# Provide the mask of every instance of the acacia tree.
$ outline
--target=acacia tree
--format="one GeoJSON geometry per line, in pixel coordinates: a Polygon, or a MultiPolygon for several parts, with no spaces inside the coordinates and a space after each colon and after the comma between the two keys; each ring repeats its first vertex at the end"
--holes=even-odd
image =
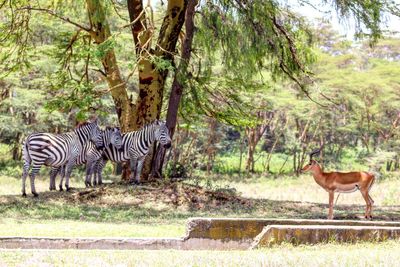
{"type": "MultiPolygon", "coordinates": [[[[174,58],[177,41],[184,21],[189,17],[198,22],[198,30],[194,32],[194,47],[199,49],[196,70],[188,71],[187,63],[182,65],[181,70],[175,71],[179,81],[188,93],[184,98],[186,104],[197,107],[192,109],[209,116],[232,123],[246,125],[245,120],[232,119],[236,115],[244,115],[232,108],[232,102],[239,103],[236,92],[254,86],[254,73],[267,69],[275,79],[286,77],[294,80],[305,92],[303,79],[308,73],[307,65],[313,61],[310,45],[311,37],[304,20],[275,1],[254,0],[250,1],[226,0],[208,1],[200,6],[196,17],[194,12],[197,1],[191,0],[169,0],[159,32],[156,34],[151,5],[144,5],[142,0],[128,0],[125,9],[129,15],[127,27],[131,29],[136,57],[135,64],[138,75],[138,97],[133,105],[133,98],[127,91],[127,80],[122,77],[113,45],[113,37],[109,20],[110,12],[119,2],[110,1],[85,0],[87,17],[82,15],[83,1],[63,3],[56,1],[6,1],[0,3],[1,11],[6,10],[10,21],[1,25],[1,39],[20,47],[17,57],[2,58],[2,64],[11,58],[20,63],[20,58],[26,58],[26,46],[32,36],[29,21],[36,12],[44,13],[75,28],[66,47],[63,63],[63,79],[59,86],[64,86],[66,80],[73,81],[71,87],[83,88],[74,92],[75,98],[81,97],[89,107],[98,97],[92,89],[90,79],[90,64],[95,61],[89,52],[81,54],[79,69],[80,77],[74,76],[69,66],[78,42],[83,43],[90,48],[94,44],[102,68],[97,70],[104,76],[113,99],[120,124],[124,131],[137,129],[144,124],[160,116],[166,78],[169,70],[175,70],[174,58]],[[213,67],[216,63],[224,65],[218,74],[213,67]],[[191,4],[191,15],[187,17],[186,9],[191,4]],[[214,75],[218,75],[224,80],[221,89],[221,83],[214,75]]],[[[380,36],[379,24],[382,10],[388,7],[382,1],[326,1],[322,3],[333,4],[340,14],[354,17],[361,29],[363,25],[370,31],[373,40],[380,36]]],[[[176,109],[168,119],[170,129],[174,128],[180,99],[170,102],[171,109],[176,109]]],[[[148,173],[151,163],[147,161],[144,171],[144,176],[148,173]]],[[[71,106],[80,105],[80,101],[65,101],[71,106]]],[[[189,62],[191,52],[187,57],[183,58],[182,62],[189,62]]],[[[192,50],[190,41],[187,51],[192,50]]],[[[187,37],[191,36],[187,27],[187,37]]]]}
{"type": "MultiPolygon", "coordinates": [[[[39,2],[34,6],[28,1],[9,1],[9,5],[5,5],[6,1],[0,6],[8,12],[10,21],[6,25],[7,32],[4,37],[14,36],[20,52],[26,50],[28,41],[20,42],[22,36],[29,40],[31,31],[29,22],[33,13],[46,14],[75,28],[75,32],[71,35],[63,62],[63,68],[71,74],[69,78],[73,79],[71,72],[70,60],[80,41],[84,41],[89,47],[94,44],[96,46],[97,54],[102,66],[98,71],[102,74],[108,85],[108,91],[112,97],[119,122],[123,131],[137,130],[147,123],[160,117],[164,86],[168,71],[172,68],[176,45],[184,20],[184,16],[188,0],[170,0],[165,11],[165,15],[158,34],[155,30],[153,11],[149,3],[145,8],[141,0],[127,1],[126,11],[129,15],[129,24],[120,28],[131,28],[136,60],[134,66],[138,74],[138,95],[134,105],[132,95],[128,95],[126,78],[122,77],[114,47],[114,37],[110,29],[109,16],[110,3],[108,1],[86,0],[85,2],[88,20],[83,19],[82,14],[75,19],[73,14],[65,15],[68,6],[46,1],[39,2]],[[152,41],[157,36],[157,42],[152,41]]],[[[90,66],[94,60],[88,52],[82,70],[83,75],[77,79],[79,84],[83,81],[86,87],[90,87],[89,77],[90,66]]],[[[145,166],[143,173],[145,178],[149,172],[150,161],[145,166]]],[[[62,101],[54,104],[63,105],[62,101]]],[[[84,4],[80,0],[77,4],[84,4]]],[[[71,7],[77,5],[71,3],[71,7]]]]}

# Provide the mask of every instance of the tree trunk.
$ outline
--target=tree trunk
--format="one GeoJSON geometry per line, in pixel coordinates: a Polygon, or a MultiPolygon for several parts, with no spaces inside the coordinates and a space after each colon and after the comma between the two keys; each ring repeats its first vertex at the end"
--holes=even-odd
{"type": "MultiPolygon", "coordinates": [[[[160,69],[153,59],[170,61],[172,66],[173,57],[177,41],[185,18],[185,14],[188,0],[169,0],[167,10],[160,30],[159,35],[155,49],[151,49],[149,40],[153,30],[152,26],[148,27],[144,22],[145,16],[143,9],[142,1],[138,0],[131,0],[127,3],[131,22],[137,21],[132,26],[132,32],[136,50],[136,54],[139,59],[138,63],[139,75],[139,95],[136,101],[136,110],[135,127],[139,128],[146,124],[160,117],[161,109],[165,80],[168,73],[168,69],[160,69]]],[[[151,168],[153,157],[153,147],[147,156],[142,170],[141,180],[148,180],[151,168]]]]}
{"type": "Polygon", "coordinates": [[[255,170],[252,168],[254,161],[254,151],[255,143],[255,129],[253,128],[247,128],[245,132],[246,132],[248,143],[248,149],[246,162],[246,166],[245,168],[247,172],[252,172],[255,170]]]}
{"type": "MultiPolygon", "coordinates": [[[[122,77],[118,65],[114,50],[111,46],[107,51],[101,61],[104,68],[104,74],[106,79],[115,105],[116,111],[121,129],[124,132],[134,129],[134,108],[132,101],[129,97],[127,92],[126,83],[122,77]]],[[[101,44],[108,40],[111,36],[110,28],[106,17],[104,8],[100,1],[94,0],[86,0],[88,14],[92,31],[91,35],[97,45],[101,44]]]]}
{"type": "Polygon", "coordinates": [[[22,134],[20,133],[18,133],[16,137],[16,141],[13,145],[12,150],[12,159],[16,161],[17,161],[21,160],[22,154],[21,146],[22,140],[22,134]]]}
{"type": "Polygon", "coordinates": [[[238,171],[240,177],[241,175],[241,170],[242,162],[244,147],[245,141],[245,137],[241,137],[240,148],[239,166],[238,171]]]}
{"type": "MultiPolygon", "coordinates": [[[[188,67],[191,55],[191,51],[194,32],[194,20],[195,8],[198,3],[198,0],[189,0],[186,12],[185,19],[185,31],[186,29],[185,37],[182,44],[181,56],[181,60],[177,69],[175,73],[170,95],[167,114],[166,123],[169,130],[171,138],[173,137],[177,121],[178,112],[179,106],[183,91],[183,84],[182,82],[187,74],[187,67],[188,67]]],[[[154,159],[152,171],[152,177],[162,178],[162,169],[164,162],[166,151],[160,144],[157,148],[156,155],[154,159]]]]}

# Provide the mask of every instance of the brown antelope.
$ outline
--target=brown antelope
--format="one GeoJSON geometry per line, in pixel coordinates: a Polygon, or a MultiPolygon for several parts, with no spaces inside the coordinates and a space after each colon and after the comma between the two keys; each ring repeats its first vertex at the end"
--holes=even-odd
{"type": "Polygon", "coordinates": [[[355,191],[359,189],[367,205],[366,209],[365,218],[372,219],[371,213],[372,209],[372,206],[374,202],[369,194],[369,192],[375,180],[375,176],[373,174],[366,172],[350,172],[346,173],[338,172],[323,172],[318,162],[312,159],[313,155],[317,154],[321,151],[317,150],[310,153],[310,162],[302,168],[303,173],[304,172],[310,171],[313,175],[315,181],[319,185],[326,190],[329,194],[329,208],[328,219],[333,219],[333,208],[334,194],[335,192],[342,193],[350,193],[355,191]]]}

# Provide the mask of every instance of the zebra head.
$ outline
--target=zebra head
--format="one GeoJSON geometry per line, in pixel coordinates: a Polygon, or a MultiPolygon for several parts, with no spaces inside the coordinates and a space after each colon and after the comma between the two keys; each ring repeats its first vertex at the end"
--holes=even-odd
{"type": "Polygon", "coordinates": [[[117,148],[119,150],[122,146],[122,136],[119,128],[117,127],[107,127],[104,133],[103,140],[104,138],[104,144],[105,146],[109,146],[110,144],[117,148]]]}
{"type": "Polygon", "coordinates": [[[95,121],[89,122],[85,122],[80,124],[76,127],[74,131],[79,137],[82,141],[91,141],[98,147],[104,146],[103,141],[103,133],[99,127],[98,124],[98,119],[93,120],[95,121]]]}
{"type": "Polygon", "coordinates": [[[164,146],[164,148],[170,148],[171,146],[171,139],[169,134],[169,130],[167,126],[165,121],[161,121],[157,120],[152,124],[156,127],[155,128],[154,134],[155,140],[159,141],[160,144],[164,146]]]}

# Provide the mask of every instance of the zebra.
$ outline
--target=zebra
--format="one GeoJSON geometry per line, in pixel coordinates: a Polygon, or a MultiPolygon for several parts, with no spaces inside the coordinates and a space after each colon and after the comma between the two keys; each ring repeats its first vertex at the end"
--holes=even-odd
{"type": "MultiPolygon", "coordinates": [[[[86,187],[91,186],[90,179],[91,181],[91,175],[96,162],[102,157],[104,147],[107,146],[112,145],[118,149],[122,148],[122,136],[119,127],[107,127],[104,131],[102,129],[102,145],[98,147],[93,142],[89,142],[85,143],[81,152],[78,156],[76,160],[75,165],[82,165],[86,163],[86,172],[85,185],[86,187]]],[[[56,190],[55,178],[59,172],[61,174],[61,178],[59,186],[60,191],[64,191],[63,190],[62,184],[65,173],[65,169],[63,165],[62,167],[53,167],[50,173],[50,190],[56,190]]]]}
{"type": "Polygon", "coordinates": [[[35,187],[34,180],[42,165],[54,167],[60,167],[65,165],[66,180],[65,184],[68,191],[69,189],[69,178],[76,160],[85,143],[93,141],[96,146],[102,146],[102,133],[98,126],[97,118],[94,122],[86,122],[79,125],[71,132],[61,134],[41,133],[34,133],[29,135],[25,140],[23,144],[23,158],[24,162],[23,166],[22,183],[22,196],[26,197],[25,185],[27,175],[32,164],[30,176],[31,191],[35,198],[38,196],[35,187]]]}
{"type": "Polygon", "coordinates": [[[101,173],[108,159],[113,162],[120,163],[127,161],[130,161],[131,175],[129,181],[131,183],[139,183],[144,160],[153,142],[158,141],[166,148],[171,148],[171,140],[168,129],[165,122],[157,120],[146,125],[141,129],[137,131],[133,131],[122,134],[122,148],[118,149],[114,146],[110,145],[105,147],[103,157],[99,160],[98,160],[94,169],[94,184],[96,184],[96,176],[98,176],[98,184],[102,184],[102,178],[101,173]],[[134,176],[135,175],[135,181],[133,180],[134,176]]]}

